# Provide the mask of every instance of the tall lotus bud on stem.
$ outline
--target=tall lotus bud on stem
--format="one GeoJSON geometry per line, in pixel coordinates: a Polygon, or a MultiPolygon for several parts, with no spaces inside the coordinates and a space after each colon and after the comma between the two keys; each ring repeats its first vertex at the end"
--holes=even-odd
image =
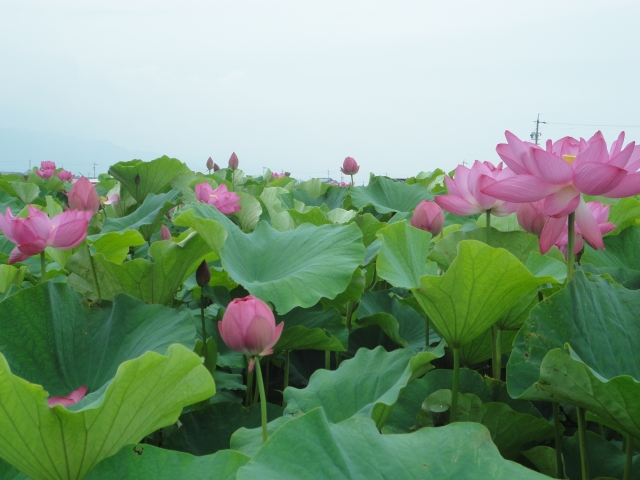
{"type": "Polygon", "coordinates": [[[220,170],[220,166],[216,163],[214,161],[213,167],[213,171],[216,172],[219,170],[220,170]]]}
{"type": "Polygon", "coordinates": [[[444,214],[440,206],[433,201],[423,200],[414,210],[411,220],[411,225],[416,228],[429,232],[432,236],[436,236],[442,231],[444,224],[444,214]]]}
{"type": "Polygon", "coordinates": [[[69,192],[68,199],[70,208],[75,210],[88,211],[95,213],[98,211],[100,204],[100,199],[96,190],[89,180],[85,177],[81,177],[73,186],[69,192]]]}
{"type": "Polygon", "coordinates": [[[214,163],[211,157],[209,157],[206,163],[206,167],[210,173],[211,171],[214,167],[214,163]]]}
{"type": "Polygon", "coordinates": [[[134,180],[135,184],[138,185],[140,184],[141,179],[139,174],[137,174],[134,180]]]}
{"type": "Polygon", "coordinates": [[[172,236],[170,230],[163,224],[161,227],[160,232],[160,236],[161,240],[172,240],[172,236]]]}
{"type": "Polygon", "coordinates": [[[351,157],[346,157],[341,168],[342,173],[346,175],[351,175],[351,185],[354,186],[353,175],[358,173],[360,167],[355,160],[351,157]]]}
{"type": "Polygon", "coordinates": [[[198,286],[202,287],[208,284],[211,278],[209,268],[206,261],[203,260],[197,269],[196,274],[196,279],[198,286]]]}
{"type": "Polygon", "coordinates": [[[234,151],[230,157],[228,164],[228,168],[232,170],[236,170],[237,169],[239,164],[239,160],[234,151]]]}

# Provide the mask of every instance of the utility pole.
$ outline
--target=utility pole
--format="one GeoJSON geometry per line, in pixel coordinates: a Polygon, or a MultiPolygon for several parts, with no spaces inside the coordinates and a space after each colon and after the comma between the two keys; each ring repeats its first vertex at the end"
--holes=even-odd
{"type": "Polygon", "coordinates": [[[93,166],[93,178],[96,178],[96,170],[95,172],[96,166],[97,165],[94,161],[93,166]]]}
{"type": "Polygon", "coordinates": [[[543,122],[539,120],[540,113],[539,115],[538,113],[537,120],[535,121],[536,125],[536,130],[530,134],[531,139],[534,140],[535,145],[538,145],[539,139],[542,133],[543,132],[539,132],[539,124],[545,124],[548,122],[543,122]]]}

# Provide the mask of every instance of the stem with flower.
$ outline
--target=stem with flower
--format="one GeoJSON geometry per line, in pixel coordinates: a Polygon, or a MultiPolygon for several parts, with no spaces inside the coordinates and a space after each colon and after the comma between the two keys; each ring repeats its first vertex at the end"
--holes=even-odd
{"type": "Polygon", "coordinates": [[[263,443],[266,443],[268,435],[267,432],[267,410],[266,405],[267,401],[265,393],[264,385],[259,358],[255,357],[256,376],[260,395],[261,418],[262,424],[262,433],[263,443]]]}

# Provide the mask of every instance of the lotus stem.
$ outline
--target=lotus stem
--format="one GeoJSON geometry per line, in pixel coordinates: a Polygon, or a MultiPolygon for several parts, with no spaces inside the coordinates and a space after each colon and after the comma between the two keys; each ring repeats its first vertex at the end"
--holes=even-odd
{"type": "Polygon", "coordinates": [[[553,417],[554,421],[555,439],[556,462],[557,468],[557,473],[556,477],[560,479],[564,479],[564,472],[562,452],[562,435],[559,411],[559,402],[552,402],[553,417]]]}
{"type": "Polygon", "coordinates": [[[567,279],[566,277],[567,284],[573,277],[574,266],[575,260],[574,244],[575,238],[575,224],[575,212],[573,212],[568,215],[568,232],[567,255],[567,279]]]}
{"type": "Polygon", "coordinates": [[[94,262],[91,253],[89,244],[86,244],[88,259],[89,257],[89,262],[93,277],[93,278],[95,284],[96,292],[98,300],[99,302],[101,299],[101,294],[94,262]]]}
{"type": "Polygon", "coordinates": [[[625,439],[626,439],[626,447],[625,451],[626,455],[624,475],[623,476],[623,480],[630,480],[632,467],[633,456],[634,444],[632,435],[627,435],[625,439]]]}
{"type": "Polygon", "coordinates": [[[585,409],[581,407],[577,407],[578,430],[581,462],[582,480],[589,480],[590,478],[588,458],[587,449],[586,426],[586,413],[585,409]]]}
{"type": "Polygon", "coordinates": [[[501,380],[501,338],[501,329],[495,324],[491,327],[492,339],[492,365],[493,377],[497,380],[501,380]]]}
{"type": "Polygon", "coordinates": [[[460,362],[459,355],[459,347],[453,347],[453,358],[454,364],[452,384],[451,395],[452,395],[451,402],[450,418],[449,423],[452,423],[456,421],[457,417],[458,392],[459,386],[459,366],[460,362]]]}
{"type": "Polygon", "coordinates": [[[327,370],[331,370],[330,365],[330,353],[332,353],[328,350],[325,350],[325,369],[327,370]]]}
{"type": "Polygon", "coordinates": [[[267,407],[266,403],[267,401],[265,393],[264,384],[262,376],[260,363],[259,358],[256,358],[255,364],[257,381],[260,394],[261,419],[262,421],[262,431],[263,443],[266,443],[268,437],[267,428],[267,407]]]}
{"type": "Polygon", "coordinates": [[[253,371],[249,370],[247,364],[247,384],[246,397],[245,401],[246,405],[244,406],[249,407],[252,403],[253,379],[253,371]]]}
{"type": "Polygon", "coordinates": [[[41,269],[41,283],[44,283],[46,280],[46,261],[45,254],[44,250],[40,253],[41,269]]]}
{"type": "Polygon", "coordinates": [[[346,310],[346,325],[348,330],[350,331],[351,329],[351,318],[353,314],[353,303],[351,300],[347,301],[346,310]]]}
{"type": "Polygon", "coordinates": [[[284,391],[288,388],[289,382],[290,360],[290,351],[286,349],[285,354],[284,372],[283,395],[283,400],[282,405],[284,409],[286,406],[286,402],[284,399],[284,391]]]}
{"type": "Polygon", "coordinates": [[[207,369],[209,369],[208,354],[207,341],[207,337],[205,321],[204,304],[204,299],[202,296],[200,300],[201,320],[202,331],[203,351],[204,363],[207,369]]]}
{"type": "Polygon", "coordinates": [[[351,186],[354,186],[355,185],[354,182],[353,174],[351,174],[351,186]]]}
{"type": "Polygon", "coordinates": [[[491,225],[491,210],[489,209],[490,210],[486,210],[486,242],[488,246],[490,241],[491,225]]]}
{"type": "Polygon", "coordinates": [[[425,346],[428,347],[430,346],[430,320],[428,316],[429,315],[425,315],[425,327],[426,335],[425,342],[425,346]]]}

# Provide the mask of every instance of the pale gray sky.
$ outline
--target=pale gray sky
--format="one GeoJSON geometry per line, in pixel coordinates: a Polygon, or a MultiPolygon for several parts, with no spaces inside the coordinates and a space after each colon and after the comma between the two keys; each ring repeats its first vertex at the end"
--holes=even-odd
{"type": "Polygon", "coordinates": [[[89,174],[95,161],[99,173],[116,161],[165,154],[184,160],[193,169],[202,170],[209,155],[223,167],[232,151],[238,154],[243,171],[259,175],[264,167],[289,171],[299,179],[330,174],[336,179],[344,156],[352,156],[361,164],[360,181],[367,181],[369,172],[404,178],[439,167],[449,170],[464,160],[499,160],[494,150],[507,129],[526,139],[534,129],[536,115],[553,124],[542,125],[542,141],[567,135],[588,137],[604,124],[626,126],[601,128],[610,142],[624,129],[628,140],[640,140],[640,29],[640,4],[637,0],[441,1],[268,1],[59,0],[0,0],[0,170],[21,170],[49,158],[71,170],[89,174]]]}

